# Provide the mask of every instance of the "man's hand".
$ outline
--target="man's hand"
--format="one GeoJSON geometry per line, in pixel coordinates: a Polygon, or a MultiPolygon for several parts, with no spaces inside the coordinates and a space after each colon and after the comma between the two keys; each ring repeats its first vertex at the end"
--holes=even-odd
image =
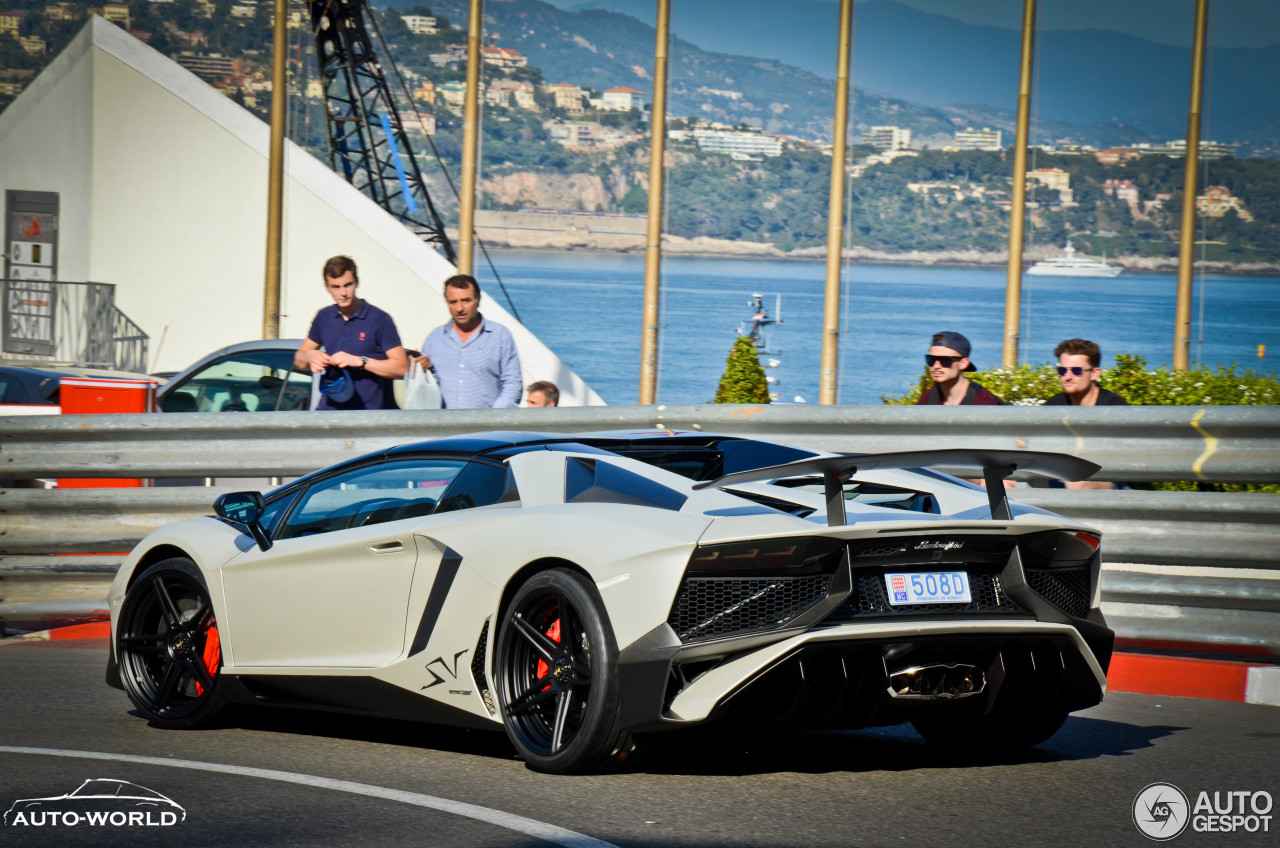
{"type": "Polygon", "coordinates": [[[328,357],[328,364],[334,365],[341,368],[347,368],[362,367],[363,363],[361,357],[342,351],[338,351],[328,357]]]}
{"type": "Polygon", "coordinates": [[[412,365],[421,367],[424,370],[430,370],[432,367],[430,357],[426,355],[410,357],[412,365]]]}
{"type": "Polygon", "coordinates": [[[324,371],[333,361],[331,357],[323,351],[319,350],[305,352],[309,359],[309,368],[314,373],[319,373],[324,371]]]}

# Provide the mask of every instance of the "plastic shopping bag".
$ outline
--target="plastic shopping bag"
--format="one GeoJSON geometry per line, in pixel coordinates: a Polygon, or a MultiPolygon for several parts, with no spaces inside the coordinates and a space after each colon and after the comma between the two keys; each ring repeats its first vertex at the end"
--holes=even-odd
{"type": "Polygon", "coordinates": [[[406,378],[407,387],[405,409],[442,409],[442,400],[440,391],[432,372],[418,365],[411,363],[406,378]]]}

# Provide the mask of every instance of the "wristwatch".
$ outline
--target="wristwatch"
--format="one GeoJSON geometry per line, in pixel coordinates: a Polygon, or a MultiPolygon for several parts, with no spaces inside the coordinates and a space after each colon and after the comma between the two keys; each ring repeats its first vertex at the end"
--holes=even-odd
{"type": "Polygon", "coordinates": [[[367,356],[359,356],[362,364],[362,368],[367,368],[367,366],[369,359],[367,356]]]}

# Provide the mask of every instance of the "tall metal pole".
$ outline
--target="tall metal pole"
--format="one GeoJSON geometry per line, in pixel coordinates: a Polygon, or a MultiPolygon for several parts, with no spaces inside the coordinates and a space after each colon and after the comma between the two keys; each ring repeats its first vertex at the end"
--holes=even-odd
{"type": "Polygon", "coordinates": [[[1173,356],[1174,370],[1185,370],[1189,368],[1190,322],[1192,299],[1192,277],[1195,241],[1197,181],[1205,57],[1208,0],[1197,0],[1192,66],[1191,88],[1186,139],[1186,153],[1179,262],[1175,311],[1175,334],[1173,356]]]}
{"type": "Polygon", "coordinates": [[[843,220],[846,172],[846,154],[852,21],[852,0],[841,0],[837,77],[828,216],[828,236],[819,399],[820,404],[836,404],[838,371],[839,311],[843,237],[843,220]]]}
{"type": "Polygon", "coordinates": [[[1004,332],[1002,364],[1005,368],[1015,367],[1018,359],[1020,324],[1022,268],[1026,205],[1026,172],[1036,19],[1036,0],[1024,0],[1018,106],[1010,218],[1004,332]]]}
{"type": "Polygon", "coordinates": [[[468,50],[465,97],[458,241],[457,246],[457,270],[459,274],[473,274],[474,264],[474,221],[479,123],[479,103],[480,45],[483,16],[483,0],[470,0],[468,28],[468,50]]]}
{"type": "Polygon", "coordinates": [[[658,349],[662,216],[664,201],[664,170],[666,101],[670,0],[658,0],[655,49],[654,89],[651,110],[651,140],[643,316],[639,395],[639,405],[655,404],[658,367],[658,349]]]}
{"type": "Polygon", "coordinates": [[[283,207],[283,157],[286,114],[287,77],[286,70],[286,30],[287,0],[274,0],[273,75],[269,153],[269,177],[266,258],[263,311],[263,338],[272,339],[279,338],[279,322],[281,283],[283,207]]]}

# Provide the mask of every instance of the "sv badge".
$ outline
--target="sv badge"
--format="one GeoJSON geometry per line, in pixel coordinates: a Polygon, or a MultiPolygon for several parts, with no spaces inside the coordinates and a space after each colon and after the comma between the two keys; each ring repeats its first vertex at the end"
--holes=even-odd
{"type": "Polygon", "coordinates": [[[439,669],[452,680],[458,680],[458,667],[460,658],[469,651],[465,649],[454,654],[451,667],[442,657],[438,657],[426,663],[425,670],[435,679],[421,688],[423,691],[445,682],[445,678],[432,667],[438,665],[439,669]]]}

